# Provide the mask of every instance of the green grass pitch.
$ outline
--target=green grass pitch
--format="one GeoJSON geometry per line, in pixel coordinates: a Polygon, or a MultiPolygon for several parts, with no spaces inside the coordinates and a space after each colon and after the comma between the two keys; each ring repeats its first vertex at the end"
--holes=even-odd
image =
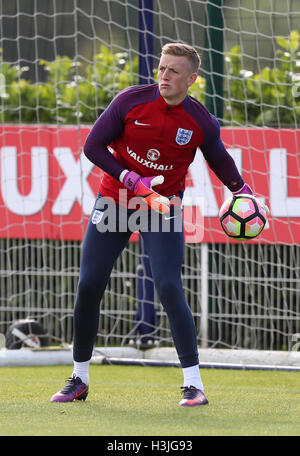
{"type": "Polygon", "coordinates": [[[182,380],[181,369],[169,367],[101,366],[92,365],[90,371],[90,392],[86,402],[75,402],[66,404],[50,403],[50,396],[63,386],[65,378],[70,376],[72,368],[69,366],[0,368],[1,390],[1,417],[0,436],[294,436],[300,436],[300,391],[299,384],[300,372],[266,371],[247,371],[208,369],[203,368],[201,372],[210,404],[202,407],[190,408],[177,407],[177,403],[181,398],[180,388],[182,380]]]}

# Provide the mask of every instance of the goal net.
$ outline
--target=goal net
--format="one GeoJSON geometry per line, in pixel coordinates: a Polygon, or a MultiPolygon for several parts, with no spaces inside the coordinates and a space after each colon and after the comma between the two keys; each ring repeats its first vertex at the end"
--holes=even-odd
{"type": "MultiPolygon", "coordinates": [[[[241,361],[243,352],[284,352],[287,360],[297,350],[300,337],[300,178],[299,132],[300,110],[300,6],[298,0],[99,0],[31,1],[3,0],[0,5],[1,49],[0,72],[0,291],[0,331],[5,337],[10,331],[11,349],[27,346],[35,348],[41,345],[71,345],[73,338],[73,311],[79,272],[81,244],[102,173],[86,159],[82,151],[85,139],[92,125],[119,90],[134,84],[155,81],[161,46],[167,42],[178,41],[193,45],[201,55],[202,63],[198,78],[189,93],[204,104],[220,120],[222,141],[234,158],[245,180],[270,208],[270,227],[256,240],[238,243],[225,236],[218,219],[218,209],[229,193],[207,167],[199,150],[188,172],[184,202],[184,217],[186,237],[185,258],[182,270],[185,293],[195,319],[200,353],[209,353],[209,358],[233,351],[241,361]],[[33,321],[39,325],[33,332],[33,321]]],[[[165,351],[167,359],[175,359],[171,351],[173,346],[168,322],[154,287],[147,255],[136,234],[117,261],[100,307],[101,316],[96,346],[109,353],[108,348],[144,348],[156,358],[165,351]]]]}

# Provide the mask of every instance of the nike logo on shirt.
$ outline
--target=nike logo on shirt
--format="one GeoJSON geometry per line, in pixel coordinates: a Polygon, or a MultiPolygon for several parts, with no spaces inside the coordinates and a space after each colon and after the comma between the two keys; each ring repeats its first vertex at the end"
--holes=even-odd
{"type": "Polygon", "coordinates": [[[152,125],[147,123],[142,123],[137,120],[135,120],[135,125],[146,126],[152,125]]]}

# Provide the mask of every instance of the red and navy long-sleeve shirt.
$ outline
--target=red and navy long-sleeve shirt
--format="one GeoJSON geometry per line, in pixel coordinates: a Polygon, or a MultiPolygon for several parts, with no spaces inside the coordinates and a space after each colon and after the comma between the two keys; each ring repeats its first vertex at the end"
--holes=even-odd
{"type": "Polygon", "coordinates": [[[125,188],[119,180],[119,176],[124,169],[134,171],[144,177],[159,175],[163,175],[165,179],[163,184],[157,186],[154,190],[165,196],[177,195],[184,190],[187,171],[194,158],[196,150],[200,148],[210,167],[221,181],[232,191],[237,191],[243,186],[244,182],[235,165],[234,161],[226,150],[220,138],[220,127],[216,118],[198,101],[189,95],[178,105],[168,105],[159,92],[157,84],[130,87],[120,92],[96,121],[87,138],[84,147],[85,154],[92,162],[105,171],[99,188],[101,195],[114,198],[118,202],[119,190],[125,188]],[[113,155],[109,150],[113,149],[113,155]]]}

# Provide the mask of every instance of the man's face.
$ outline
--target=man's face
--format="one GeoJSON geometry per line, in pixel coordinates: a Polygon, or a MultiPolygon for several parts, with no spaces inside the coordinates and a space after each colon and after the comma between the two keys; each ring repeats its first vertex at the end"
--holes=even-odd
{"type": "Polygon", "coordinates": [[[187,57],[183,56],[177,56],[165,54],[161,56],[158,72],[158,82],[160,94],[168,104],[173,105],[181,103],[184,99],[187,93],[188,88],[194,83],[197,77],[197,74],[192,72],[191,65],[187,57]]]}

